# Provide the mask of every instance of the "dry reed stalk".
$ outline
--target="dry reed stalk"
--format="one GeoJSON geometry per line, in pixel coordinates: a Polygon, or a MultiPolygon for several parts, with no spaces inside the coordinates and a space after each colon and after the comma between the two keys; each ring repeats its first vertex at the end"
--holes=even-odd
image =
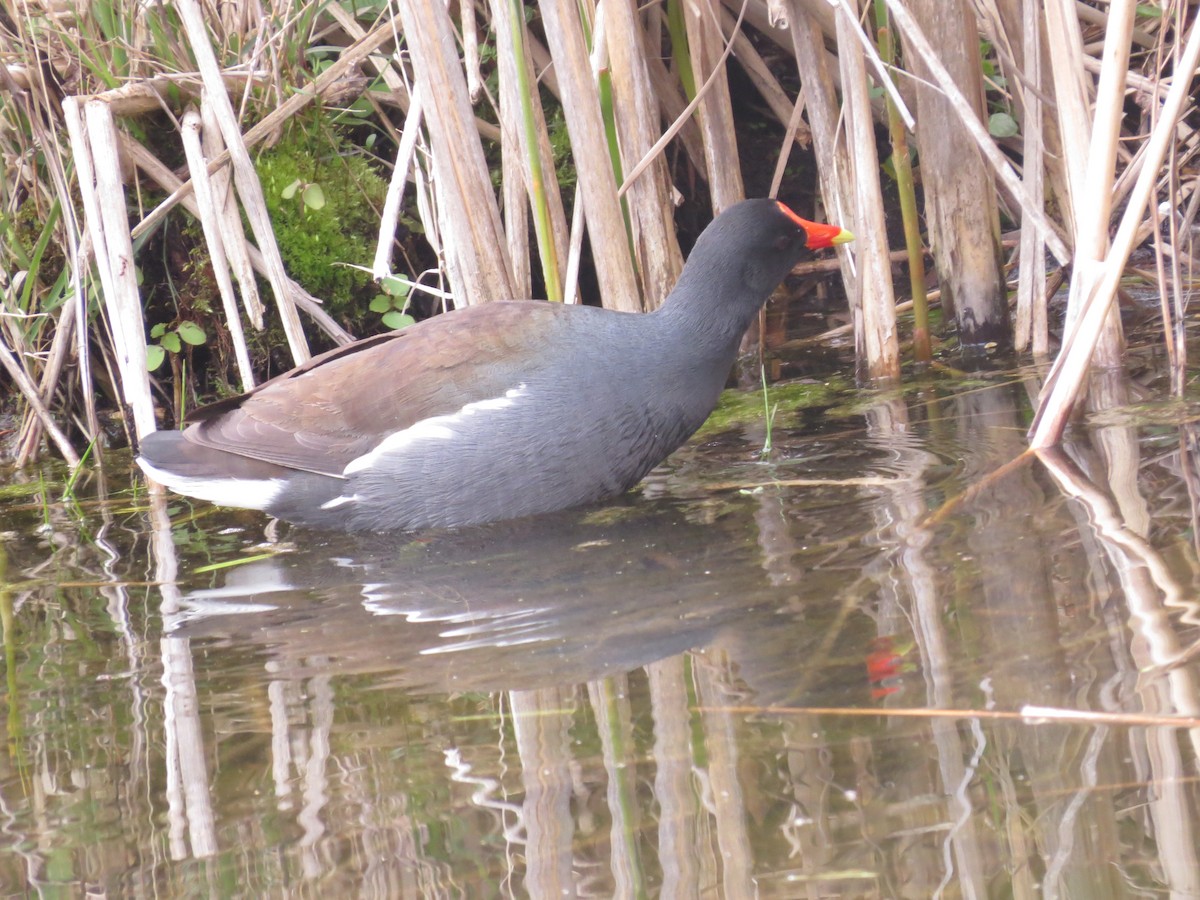
{"type": "MultiPolygon", "coordinates": [[[[615,119],[624,166],[648,156],[661,130],[661,114],[656,101],[650,71],[646,63],[648,39],[637,17],[636,4],[630,0],[618,0],[606,4],[605,44],[611,65],[615,119]]],[[[674,227],[671,177],[664,157],[660,154],[630,187],[626,197],[632,228],[631,237],[646,308],[656,308],[673,287],[684,263],[674,227]]]]}
{"type": "MultiPolygon", "coordinates": [[[[1190,251],[1193,242],[1190,222],[1194,221],[1200,199],[1194,193],[1188,203],[1180,179],[1181,145],[1192,144],[1183,156],[1194,156],[1199,143],[1193,133],[1171,145],[1169,162],[1165,176],[1166,184],[1168,235],[1164,242],[1157,204],[1151,202],[1151,222],[1153,226],[1156,269],[1172,395],[1182,397],[1185,389],[1187,349],[1186,300],[1183,294],[1183,274],[1180,249],[1188,262],[1189,276],[1195,261],[1190,251]],[[1167,278],[1164,256],[1169,256],[1171,273],[1167,278]],[[1187,235],[1187,247],[1180,247],[1181,232],[1187,235]],[[1178,211],[1187,202],[1189,214],[1180,215],[1178,211]]],[[[1162,71],[1165,53],[1165,29],[1162,29],[1154,60],[1154,71],[1162,71]]],[[[1193,181],[1193,187],[1200,184],[1199,176],[1193,181]]]]}
{"type": "MultiPolygon", "coordinates": [[[[734,28],[735,15],[727,7],[720,10],[723,31],[732,37],[733,55],[780,124],[787,128],[790,120],[794,105],[744,30],[734,28]]],[[[796,131],[796,139],[803,146],[807,145],[807,133],[796,131]]]]}
{"type": "MultiPolygon", "coordinates": [[[[1168,82],[1148,78],[1134,71],[1127,71],[1126,76],[1126,89],[1131,92],[1147,94],[1158,97],[1160,102],[1168,87],[1168,82]]],[[[1092,56],[1084,56],[1083,64],[1086,71],[1092,74],[1099,74],[1102,67],[1102,61],[1092,56]]]]}
{"type": "MultiPolygon", "coordinates": [[[[523,159],[514,139],[503,141],[501,149],[501,188],[505,231],[512,268],[512,278],[514,297],[533,297],[531,248],[529,238],[529,195],[525,183],[523,159]]],[[[500,121],[508,121],[513,100],[511,89],[502,80],[500,86],[500,121]]],[[[564,266],[569,254],[569,237],[564,247],[564,266]]],[[[562,289],[567,290],[564,282],[562,289]]]]}
{"type": "Polygon", "coordinates": [[[81,391],[84,396],[85,422],[89,439],[97,438],[100,431],[92,369],[92,355],[89,342],[88,315],[88,298],[84,283],[83,264],[84,255],[79,248],[80,242],[78,224],[74,222],[68,226],[68,247],[71,251],[69,258],[70,262],[73,300],[72,304],[74,321],[73,328],[76,344],[75,360],[79,368],[79,379],[81,391]]]}
{"type": "MultiPolygon", "coordinates": [[[[1022,93],[1023,127],[1023,179],[1027,186],[1032,202],[1044,204],[1044,171],[1043,114],[1041,98],[1043,79],[1038,4],[1035,0],[1023,0],[1023,79],[1018,85],[1029,88],[1022,93]]],[[[1021,230],[1020,265],[1014,347],[1020,353],[1030,346],[1035,357],[1044,356],[1048,351],[1048,326],[1044,243],[1030,219],[1022,217],[1021,230]]]]}
{"type": "MultiPolygon", "coordinates": [[[[1074,7],[1074,13],[1080,22],[1099,26],[1102,31],[1107,32],[1112,20],[1111,15],[1102,9],[1090,6],[1082,0],[1075,0],[1074,7]]],[[[1154,49],[1158,41],[1154,35],[1144,30],[1134,27],[1127,30],[1128,37],[1132,43],[1146,49],[1154,49]]]]}
{"type": "MultiPolygon", "coordinates": [[[[1181,257],[1187,259],[1189,280],[1195,260],[1186,244],[1192,244],[1192,237],[1186,216],[1179,216],[1174,209],[1168,209],[1168,233],[1165,243],[1162,236],[1157,207],[1151,203],[1151,219],[1154,224],[1154,242],[1164,336],[1167,353],[1172,395],[1182,398],[1186,384],[1187,339],[1186,320],[1187,299],[1184,295],[1185,276],[1181,257]],[[1170,276],[1166,275],[1164,257],[1169,256],[1170,276]]],[[[1168,196],[1182,198],[1183,192],[1179,183],[1179,172],[1174,145],[1168,171],[1171,181],[1168,196]]],[[[1193,195],[1191,206],[1194,217],[1197,197],[1193,195]]]]}
{"type": "Polygon", "coordinates": [[[664,62],[659,56],[648,54],[643,57],[651,78],[651,92],[656,97],[664,123],[682,122],[676,134],[693,168],[697,171],[704,171],[704,154],[698,126],[693,118],[684,116],[688,103],[678,79],[668,71],[664,62]]]}
{"type": "MultiPolygon", "coordinates": [[[[910,131],[915,128],[915,120],[903,96],[892,78],[888,67],[882,61],[873,42],[869,39],[862,28],[855,28],[850,35],[859,45],[876,78],[878,84],[888,95],[905,125],[910,131]]],[[[854,11],[854,5],[848,0],[837,0],[836,4],[842,12],[860,20],[862,16],[854,11]]],[[[887,121],[880,115],[881,120],[887,121]]]]}
{"type": "Polygon", "coordinates": [[[886,719],[891,718],[991,720],[1019,722],[1029,725],[1065,723],[1135,727],[1181,729],[1200,729],[1200,716],[1150,713],[1126,713],[1088,710],[1076,710],[1027,705],[1018,710],[927,708],[752,706],[727,705],[718,707],[713,706],[691,707],[696,712],[725,712],[730,714],[776,716],[787,718],[799,716],[817,716],[860,717],[886,719]]]}
{"type": "Polygon", "coordinates": [[[476,13],[474,0],[459,0],[460,20],[460,28],[463,50],[463,61],[467,79],[468,96],[472,104],[477,103],[485,91],[481,72],[476,13]]]}
{"type": "MultiPolygon", "coordinates": [[[[1084,300],[1074,327],[1065,340],[1064,345],[1047,378],[1040,405],[1031,430],[1031,446],[1039,449],[1053,445],[1060,440],[1083,383],[1106,320],[1112,309],[1118,283],[1141,227],[1144,212],[1154,190],[1158,172],[1189,96],[1190,78],[1177,76],[1172,83],[1157,121],[1144,148],[1144,161],[1117,230],[1102,266],[1102,274],[1092,291],[1084,300]]],[[[1174,70],[1179,73],[1192,73],[1200,63],[1200,19],[1192,20],[1184,48],[1174,70]]]]}
{"type": "Polygon", "coordinates": [[[544,175],[546,198],[544,215],[548,215],[550,236],[555,259],[556,276],[561,284],[565,274],[569,250],[570,234],[561,187],[558,178],[550,132],[538,89],[540,81],[533,57],[533,48],[539,45],[527,28],[524,33],[526,50],[525,63],[529,81],[531,97],[540,98],[533,105],[534,125],[537,142],[536,153],[540,160],[540,167],[544,175]]]}
{"type": "Polygon", "coordinates": [[[0,368],[6,371],[66,461],[73,467],[79,465],[80,458],[67,437],[58,427],[52,415],[44,403],[38,390],[5,342],[0,339],[0,368]]]}
{"type": "Polygon", "coordinates": [[[377,282],[391,273],[391,250],[394,240],[404,193],[413,161],[413,155],[420,137],[423,103],[420,92],[414,92],[403,126],[383,211],[372,272],[377,282]]]}
{"type": "Polygon", "coordinates": [[[973,120],[993,154],[999,152],[979,121],[986,116],[976,20],[966,0],[912,0],[905,12],[912,27],[906,28],[901,17],[895,17],[905,39],[908,66],[917,76],[917,104],[922,126],[917,132],[928,234],[943,294],[943,307],[955,311],[962,354],[970,360],[986,357],[991,347],[1006,351],[1012,346],[1012,334],[1003,287],[998,201],[992,172],[976,150],[976,137],[952,124],[957,113],[973,120]],[[911,37],[915,28],[936,48],[937,59],[926,59],[926,52],[911,37]],[[959,101],[948,96],[947,85],[953,85],[959,101]]]}
{"type": "MultiPolygon", "coordinates": [[[[220,224],[223,245],[229,265],[237,281],[242,301],[252,325],[260,331],[265,327],[264,320],[265,313],[247,246],[247,242],[241,216],[238,209],[230,171],[224,166],[210,176],[211,190],[220,224]]],[[[202,148],[206,159],[212,159],[224,151],[223,139],[211,104],[207,103],[202,91],[200,108],[202,148]]]]}
{"type": "Polygon", "coordinates": [[[1026,194],[1011,165],[998,148],[945,67],[941,63],[927,38],[910,13],[899,0],[888,0],[888,6],[898,27],[928,68],[937,85],[944,93],[957,119],[967,129],[978,148],[999,177],[1005,191],[1035,223],[1052,253],[1064,264],[1070,259],[1070,254],[1065,244],[1043,212],[1026,194]]]}
{"type": "Polygon", "coordinates": [[[858,306],[861,311],[862,343],[866,353],[857,361],[871,379],[898,379],[900,375],[899,345],[896,327],[895,304],[888,254],[888,244],[881,187],[879,181],[880,168],[876,151],[865,62],[860,43],[851,31],[859,31],[856,8],[852,17],[844,1],[837,18],[838,53],[841,69],[846,136],[854,188],[852,226],[859,241],[871,250],[859,254],[858,288],[860,292],[858,306]]]}
{"type": "MultiPolygon", "coordinates": [[[[363,94],[371,103],[379,108],[394,108],[406,115],[409,109],[411,98],[406,87],[403,86],[395,91],[366,90],[363,94]]],[[[502,139],[500,127],[476,115],[474,122],[477,133],[482,140],[498,142],[502,139]]],[[[378,70],[390,68],[387,59],[380,54],[373,53],[368,56],[366,61],[370,63],[378,70]]],[[[384,127],[392,135],[394,127],[385,122],[384,127]]]]}
{"type": "MultiPolygon", "coordinates": [[[[895,104],[889,96],[884,101],[891,152],[891,159],[907,254],[910,295],[914,300],[912,335],[913,360],[919,367],[929,366],[932,362],[932,341],[929,323],[928,290],[926,284],[925,247],[921,231],[921,219],[919,211],[908,131],[895,104]]],[[[897,49],[894,33],[883,0],[871,0],[872,14],[870,18],[876,29],[876,42],[879,55],[886,65],[894,67],[897,49]]]]}
{"type": "MultiPolygon", "coordinates": [[[[4,340],[0,339],[0,352],[5,356],[0,362],[9,373],[22,395],[36,402],[30,402],[19,432],[16,444],[15,466],[20,469],[35,454],[44,429],[71,466],[79,465],[79,458],[66,435],[56,426],[46,404],[54,393],[71,347],[76,317],[72,306],[64,306],[59,312],[50,351],[45,361],[39,385],[35,388],[31,377],[24,370],[4,340]]],[[[10,341],[13,350],[17,350],[16,341],[10,341]]]]}
{"type": "MultiPolygon", "coordinates": [[[[705,153],[706,168],[713,212],[718,213],[744,198],[734,121],[724,61],[732,47],[732,34],[727,49],[724,35],[719,23],[719,0],[684,0],[684,12],[693,77],[697,83],[704,82],[705,88],[699,94],[698,117],[705,153]]],[[[735,24],[735,29],[740,29],[740,22],[735,24]]]]}
{"type": "MultiPolygon", "coordinates": [[[[1072,325],[1084,299],[1090,294],[1100,276],[1099,268],[1107,250],[1117,146],[1120,134],[1124,100],[1125,73],[1128,69],[1130,37],[1135,11],[1134,0],[1116,0],[1111,4],[1110,29],[1107,34],[1103,62],[1093,114],[1089,123],[1091,136],[1079,135],[1066,146],[1087,155],[1076,161],[1068,159],[1068,169],[1081,179],[1071,197],[1075,226],[1075,253],[1068,305],[1067,328],[1072,325]]],[[[1112,310],[1093,358],[1101,365],[1116,366],[1120,364],[1123,345],[1119,316],[1112,310]]],[[[1086,108],[1082,113],[1085,123],[1088,118],[1086,108]]]]}
{"type": "MultiPolygon", "coordinates": [[[[521,119],[521,85],[517,82],[513,54],[502,50],[509,42],[499,40],[497,48],[499,60],[498,92],[499,96],[498,118],[501,124],[503,137],[501,144],[501,186],[505,231],[513,270],[512,274],[515,297],[532,297],[532,266],[529,230],[531,187],[526,184],[525,164],[517,131],[511,124],[521,119]]],[[[496,0],[497,11],[493,13],[493,20],[500,32],[507,34],[512,27],[509,21],[512,17],[506,0],[496,0]]]]}
{"type": "MultiPolygon", "coordinates": [[[[55,198],[61,211],[60,229],[63,236],[63,249],[70,276],[70,300],[65,306],[56,326],[50,355],[45,364],[40,385],[41,395],[47,404],[58,389],[61,370],[70,352],[70,339],[74,338],[74,353],[84,410],[84,431],[89,440],[100,432],[91,373],[91,355],[87,325],[88,299],[83,283],[83,267],[79,252],[80,228],[73,196],[65,166],[70,151],[60,143],[60,131],[50,126],[54,118],[36,111],[54,109],[56,101],[52,102],[43,77],[32,88],[24,111],[34,145],[41,148],[52,187],[51,197],[55,198]]],[[[42,419],[32,407],[25,414],[16,447],[15,464],[19,469],[35,456],[40,445],[43,428],[42,419]]],[[[38,186],[30,184],[29,189],[32,195],[38,186]]],[[[10,184],[19,183],[15,177],[10,184]]]]}
{"type": "Polygon", "coordinates": [[[257,243],[267,262],[267,276],[273,290],[281,321],[294,363],[299,364],[307,360],[310,354],[297,311],[287,287],[289,281],[274,236],[262,189],[242,135],[240,127],[224,85],[204,20],[196,0],[178,0],[176,6],[203,79],[213,111],[232,161],[234,181],[257,243]]]}
{"type": "Polygon", "coordinates": [[[793,108],[785,129],[785,137],[776,164],[767,196],[776,197],[784,175],[793,143],[798,141],[805,147],[811,140],[811,133],[805,129],[805,138],[801,142],[798,136],[805,106],[805,95],[803,85],[798,92],[793,108]]]}
{"type": "MultiPolygon", "coordinates": [[[[690,117],[719,78],[723,78],[725,71],[724,66],[733,49],[733,43],[727,43],[720,59],[705,82],[696,92],[695,96],[682,110],[646,155],[629,171],[625,173],[625,179],[617,193],[622,196],[659,154],[663,152],[669,141],[686,128],[690,117]]],[[[735,32],[741,28],[742,20],[740,17],[733,26],[735,32]]],[[[700,165],[698,169],[703,170],[706,166],[700,165]]]]}
{"type": "MultiPolygon", "coordinates": [[[[44,407],[50,402],[56,390],[71,343],[75,319],[74,310],[68,305],[61,309],[55,321],[51,347],[43,362],[36,388],[38,396],[44,407]]],[[[37,410],[29,405],[23,413],[15,444],[14,464],[16,468],[21,468],[34,457],[41,443],[43,432],[43,420],[37,410]]],[[[15,338],[5,327],[0,334],[0,346],[10,350],[19,365],[28,365],[30,354],[19,340],[15,338]]],[[[7,303],[3,303],[0,319],[6,319],[10,313],[7,303]]],[[[26,372],[29,382],[33,384],[33,372],[26,372]]]]}
{"type": "Polygon", "coordinates": [[[200,212],[200,220],[226,319],[226,323],[233,345],[243,392],[251,390],[255,382],[227,259],[222,227],[224,223],[205,166],[205,158],[201,143],[201,116],[194,107],[184,113],[182,136],[187,161],[195,186],[195,196],[200,212]]]}
{"type": "Polygon", "coordinates": [[[413,0],[400,4],[400,14],[413,64],[414,82],[426,97],[438,99],[425,107],[425,120],[430,136],[442,240],[447,246],[447,263],[452,291],[459,306],[512,297],[511,265],[487,165],[477,131],[449,14],[441,0],[413,0]]]}
{"type": "Polygon", "coordinates": [[[1054,93],[1054,107],[1056,111],[1061,142],[1067,194],[1063,214],[1068,232],[1073,236],[1076,232],[1075,211],[1080,207],[1075,198],[1084,192],[1084,171],[1090,126],[1089,109],[1089,86],[1082,64],[1083,55],[1082,40],[1078,19],[1071,13],[1072,0],[1046,0],[1044,8],[1048,43],[1055,50],[1048,56],[1054,93]]]}
{"type": "Polygon", "coordinates": [[[88,228],[95,250],[95,259],[109,320],[119,373],[119,388],[133,415],[132,442],[156,428],[146,364],[146,346],[124,190],[121,181],[116,129],[106,104],[98,99],[87,102],[81,116],[78,98],[70,97],[63,100],[63,112],[71,142],[88,228]]]}
{"type": "Polygon", "coordinates": [[[603,302],[606,307],[626,311],[643,310],[628,244],[623,215],[617,192],[617,184],[609,155],[598,91],[585,41],[578,6],[566,0],[545,0],[540,8],[561,94],[564,115],[570,139],[590,242],[600,284],[604,285],[603,302]]]}
{"type": "MultiPolygon", "coordinates": [[[[1126,167],[1121,171],[1113,189],[1112,206],[1121,207],[1141,171],[1146,151],[1146,143],[1143,141],[1126,167]]],[[[1182,148],[1187,151],[1181,155],[1181,164],[1186,164],[1187,160],[1194,157],[1197,151],[1197,143],[1200,139],[1200,133],[1185,126],[1176,138],[1182,148]]],[[[1161,175],[1157,190],[1161,193],[1167,189],[1167,174],[1161,175]]],[[[1165,83],[1172,79],[1163,79],[1165,83]]]]}
{"type": "Polygon", "coordinates": [[[584,227],[583,205],[581,189],[577,183],[572,208],[572,218],[565,285],[564,303],[571,304],[581,303],[581,299],[578,294],[578,277],[582,254],[582,247],[584,227]]]}
{"type": "MultiPolygon", "coordinates": [[[[1025,36],[1023,28],[1021,10],[1017,8],[1018,0],[973,0],[972,5],[981,37],[991,43],[1001,71],[1005,76],[1005,92],[1019,110],[1023,108],[1020,104],[1020,96],[1016,90],[1022,87],[1021,78],[1025,36]]],[[[993,87],[998,84],[993,79],[989,86],[993,87]]]]}
{"type": "MultiPolygon", "coordinates": [[[[838,141],[840,110],[836,97],[835,86],[821,34],[806,6],[798,0],[790,0],[789,21],[793,45],[792,50],[806,97],[806,106],[822,195],[829,218],[844,224],[854,206],[854,188],[849,170],[842,162],[838,141]]],[[[837,254],[844,285],[856,326],[856,346],[860,352],[865,352],[865,346],[857,341],[862,340],[859,277],[852,255],[845,245],[838,247],[837,254]]]]}
{"type": "MultiPolygon", "coordinates": [[[[1038,95],[1042,111],[1040,123],[1042,147],[1043,194],[1058,198],[1069,196],[1068,177],[1065,168],[1054,99],[1054,90],[1047,62],[1050,55],[1042,13],[1043,0],[1037,0],[1036,10],[1027,10],[1025,0],[975,0],[975,7],[980,10],[984,38],[992,43],[1006,83],[1005,92],[1012,104],[1014,116],[1022,123],[1022,136],[1028,129],[1025,102],[1031,91],[1030,75],[1026,73],[1030,58],[1029,41],[1036,39],[1040,72],[1038,95]]],[[[1073,225],[1065,220],[1064,235],[1073,234],[1073,225]]],[[[1022,155],[1022,174],[1027,177],[1027,165],[1022,155]]],[[[1063,217],[1068,216],[1067,204],[1061,203],[1063,217]]],[[[995,81],[990,81],[989,89],[999,86],[995,81]]]]}

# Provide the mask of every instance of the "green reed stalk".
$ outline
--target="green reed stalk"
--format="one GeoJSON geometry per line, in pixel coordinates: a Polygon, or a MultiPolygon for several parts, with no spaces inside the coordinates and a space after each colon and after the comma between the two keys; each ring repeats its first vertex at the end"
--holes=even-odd
{"type": "Polygon", "coordinates": [[[671,45],[673,58],[676,64],[678,75],[686,97],[689,102],[695,98],[696,87],[694,74],[687,36],[682,0],[667,0],[667,24],[671,45]]]}
{"type": "MultiPolygon", "coordinates": [[[[888,120],[889,136],[893,153],[892,157],[901,209],[908,260],[914,319],[913,338],[914,357],[918,363],[929,365],[932,361],[928,301],[925,277],[924,255],[908,140],[903,121],[890,95],[885,93],[884,98],[888,120]]],[[[887,67],[895,64],[895,46],[894,37],[888,25],[888,14],[885,0],[876,0],[874,5],[877,28],[877,46],[881,60],[887,67]]]]}
{"type": "Polygon", "coordinates": [[[778,404],[772,405],[770,399],[767,378],[764,364],[760,364],[760,374],[763,397],[765,432],[765,437],[763,445],[760,451],[760,457],[764,462],[769,459],[773,450],[773,421],[778,408],[778,404]]]}
{"type": "Polygon", "coordinates": [[[547,299],[553,301],[563,301],[563,289],[559,274],[557,251],[554,243],[548,201],[545,188],[545,177],[540,160],[537,124],[533,106],[536,87],[529,82],[526,60],[524,7],[521,0],[510,0],[512,50],[516,59],[515,67],[522,112],[522,125],[524,129],[534,229],[540,255],[547,299]]]}
{"type": "MultiPolygon", "coordinates": [[[[620,153],[613,97],[611,71],[607,68],[602,68],[597,75],[599,100],[609,154],[612,164],[616,182],[619,186],[624,180],[623,167],[620,153]]],[[[638,268],[638,261],[633,236],[632,222],[627,197],[623,195],[619,198],[629,247],[630,258],[636,272],[638,268]]]]}

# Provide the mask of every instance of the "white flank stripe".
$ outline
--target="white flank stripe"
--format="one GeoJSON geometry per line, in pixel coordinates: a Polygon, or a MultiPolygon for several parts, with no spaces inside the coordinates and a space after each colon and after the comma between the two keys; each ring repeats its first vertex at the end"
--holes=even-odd
{"type": "Polygon", "coordinates": [[[283,486],[283,481],[279,479],[265,479],[257,480],[226,478],[207,479],[181,476],[158,468],[150,464],[143,458],[139,457],[137,462],[147,475],[177,493],[209,501],[219,505],[250,509],[265,510],[278,496],[283,486]]]}
{"type": "Polygon", "coordinates": [[[387,436],[369,452],[351,461],[342,472],[345,477],[373,467],[381,457],[400,453],[416,442],[425,439],[448,440],[457,436],[454,427],[474,415],[506,408],[513,405],[525,392],[527,386],[523,383],[509,390],[501,397],[469,403],[454,413],[422,419],[408,428],[387,436]]]}
{"type": "Polygon", "coordinates": [[[359,498],[357,494],[348,496],[340,496],[324,503],[320,507],[321,510],[333,509],[351,502],[356,502],[359,498]]]}

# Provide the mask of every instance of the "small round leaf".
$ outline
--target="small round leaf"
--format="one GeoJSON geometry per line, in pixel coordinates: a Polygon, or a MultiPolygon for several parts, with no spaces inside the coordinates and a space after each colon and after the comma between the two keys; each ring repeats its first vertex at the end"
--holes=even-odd
{"type": "Polygon", "coordinates": [[[411,283],[406,280],[393,276],[387,276],[380,281],[380,286],[383,291],[392,297],[402,298],[407,297],[411,290],[411,283]]]}
{"type": "Polygon", "coordinates": [[[325,205],[326,201],[323,191],[319,185],[315,184],[310,184],[304,190],[302,194],[302,200],[309,209],[316,210],[322,209],[325,205]]]}
{"type": "Polygon", "coordinates": [[[155,371],[163,362],[165,358],[165,353],[164,348],[156,344],[146,346],[146,363],[148,371],[155,371]]]}
{"type": "Polygon", "coordinates": [[[161,341],[162,348],[173,353],[179,353],[181,348],[180,338],[178,332],[168,332],[162,336],[161,341]]]}
{"type": "Polygon", "coordinates": [[[207,336],[203,328],[194,322],[186,321],[179,325],[178,330],[179,337],[187,343],[194,346],[203,344],[207,341],[207,336]]]}
{"type": "Polygon", "coordinates": [[[415,319],[410,315],[394,310],[382,316],[382,321],[385,326],[394,330],[398,330],[414,323],[415,319]]]}
{"type": "Polygon", "coordinates": [[[1019,132],[1019,127],[1015,119],[1007,113],[999,112],[991,115],[989,119],[989,132],[992,136],[1002,138],[1016,136],[1019,132]]]}

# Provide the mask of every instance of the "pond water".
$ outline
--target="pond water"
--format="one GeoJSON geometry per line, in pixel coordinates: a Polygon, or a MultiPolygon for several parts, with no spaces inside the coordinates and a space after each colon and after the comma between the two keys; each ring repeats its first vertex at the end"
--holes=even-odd
{"type": "Polygon", "coordinates": [[[0,610],[6,666],[0,707],[6,750],[0,757],[0,893],[55,896],[724,897],[1199,897],[1200,614],[1196,523],[1200,490],[1195,404],[1140,402],[1166,390],[1113,375],[1093,386],[1102,405],[1056,454],[1019,461],[1039,374],[1021,370],[950,384],[926,381],[889,395],[844,392],[821,412],[778,409],[765,462],[763,417],[692,442],[629,496],[599,508],[457,532],[350,538],[272,525],[261,515],[149,496],[118,453],[65,495],[60,469],[6,474],[0,501],[0,610]]]}

